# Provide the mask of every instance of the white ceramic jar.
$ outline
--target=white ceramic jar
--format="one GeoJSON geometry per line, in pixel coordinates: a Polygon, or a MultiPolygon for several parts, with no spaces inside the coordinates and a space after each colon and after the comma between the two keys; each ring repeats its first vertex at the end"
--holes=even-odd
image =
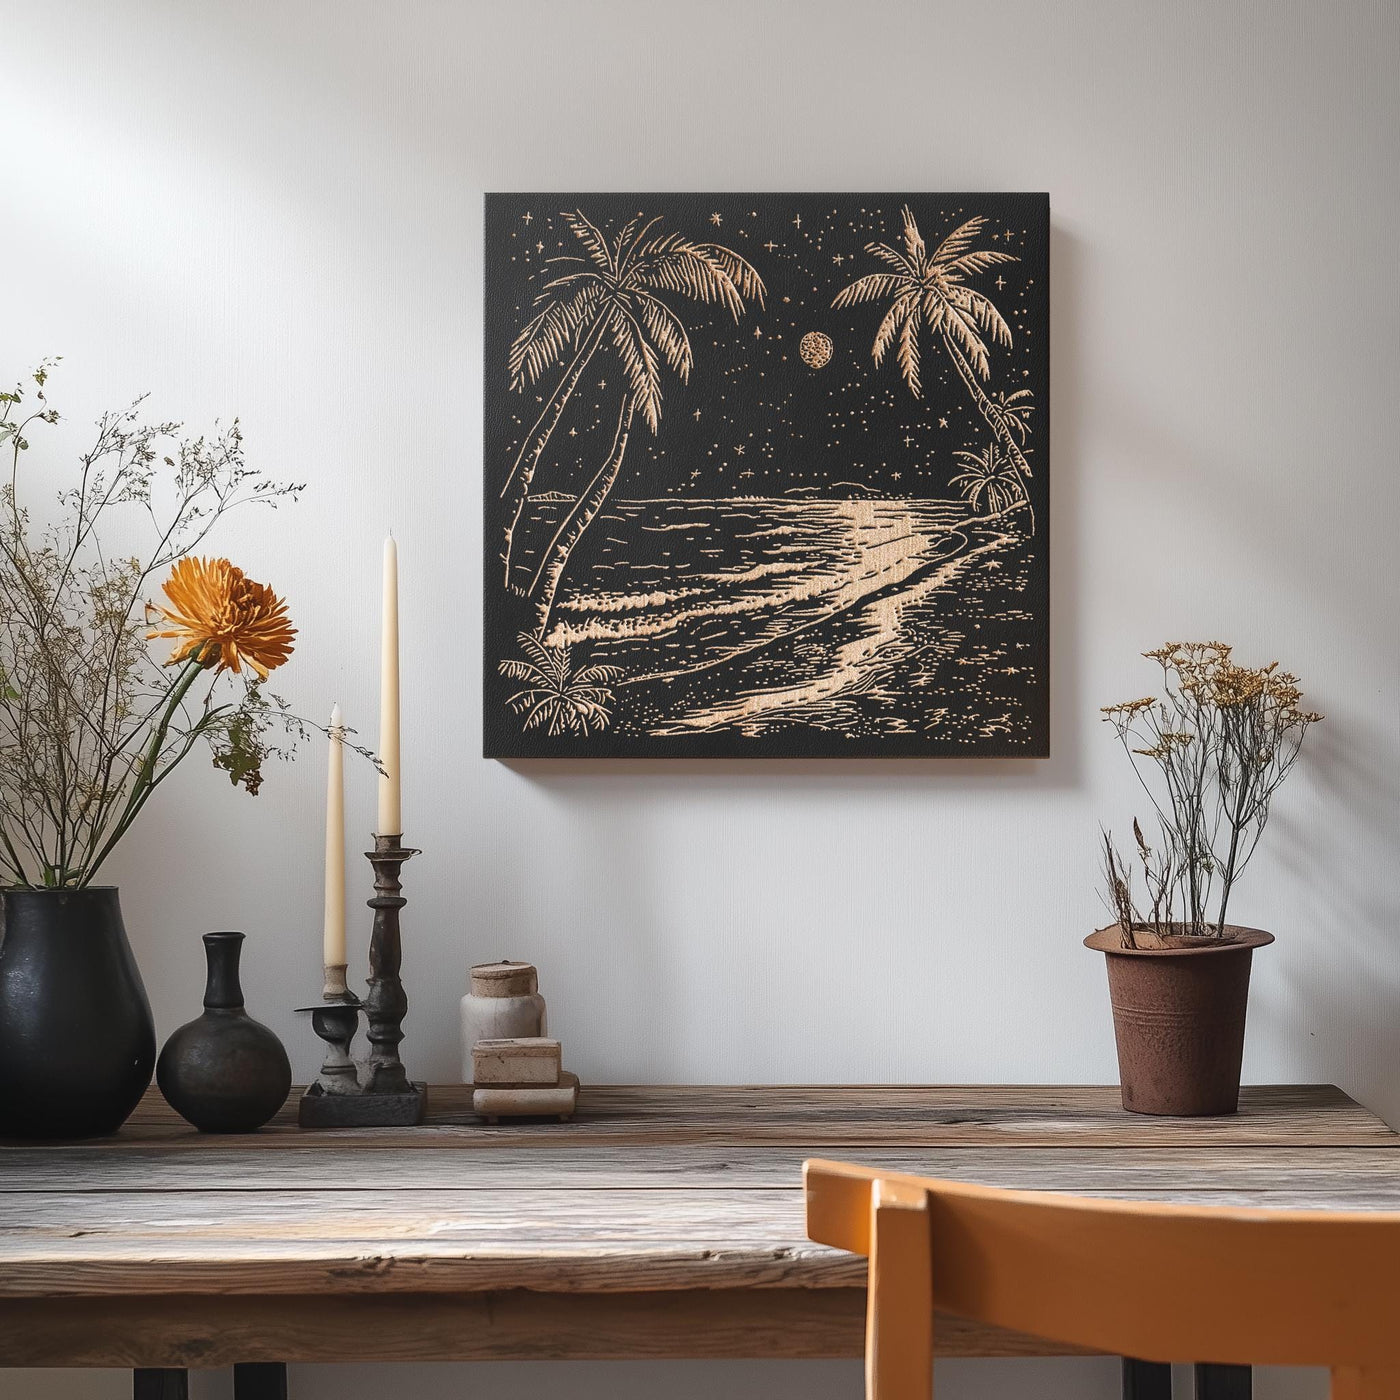
{"type": "Polygon", "coordinates": [[[474,1082],[473,1049],[477,1040],[547,1036],[547,1014],[545,1002],[538,992],[537,969],[529,963],[503,961],[475,966],[470,969],[470,991],[461,1000],[462,1079],[464,1083],[474,1082]]]}

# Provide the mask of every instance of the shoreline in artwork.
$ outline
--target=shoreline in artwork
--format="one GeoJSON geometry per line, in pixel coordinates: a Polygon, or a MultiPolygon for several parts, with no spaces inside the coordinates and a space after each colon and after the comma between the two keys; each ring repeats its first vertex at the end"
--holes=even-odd
{"type": "MultiPolygon", "coordinates": [[[[653,725],[648,732],[660,736],[732,729],[754,736],[770,725],[802,721],[820,728],[836,728],[822,719],[823,712],[850,711],[854,696],[872,696],[883,675],[892,678],[896,667],[915,649],[904,633],[906,613],[981,557],[1012,543],[1012,535],[997,534],[977,544],[962,535],[963,547],[952,555],[928,558],[909,574],[788,631],[764,646],[776,653],[801,646],[826,654],[825,664],[811,667],[808,679],[745,691],[737,674],[727,688],[727,698],[684,711],[671,720],[653,725]]],[[[910,719],[865,724],[864,731],[913,732],[918,726],[910,719]]],[[[744,658],[735,657],[719,666],[733,672],[744,658]]]]}
{"type": "MultiPolygon", "coordinates": [[[[673,498],[611,502],[574,582],[561,592],[546,644],[574,655],[579,666],[615,666],[613,732],[662,738],[731,731],[751,737],[796,724],[867,737],[916,734],[943,727],[951,741],[971,743],[1002,731],[1012,743],[1031,736],[1005,700],[1007,687],[986,686],[982,673],[995,663],[1021,674],[1014,640],[978,649],[976,617],[963,629],[946,616],[950,599],[972,609],[994,583],[998,623],[1015,622],[1014,600],[1026,590],[1027,541],[1014,518],[988,519],[945,500],[739,498],[720,500],[673,498]]],[[[538,532],[547,534],[560,505],[539,507],[538,532]]]]}

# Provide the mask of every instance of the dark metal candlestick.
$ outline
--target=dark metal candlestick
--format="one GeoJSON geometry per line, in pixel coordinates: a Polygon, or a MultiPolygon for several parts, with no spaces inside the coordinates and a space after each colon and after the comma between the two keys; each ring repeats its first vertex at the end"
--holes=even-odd
{"type": "Polygon", "coordinates": [[[337,1095],[358,1094],[360,1090],[357,1068],[350,1054],[350,1048],[357,1029],[361,1004],[355,994],[345,990],[336,995],[326,996],[324,1005],[310,1008],[313,1030],[328,1046],[317,1083],[323,1093],[337,1095]]]}
{"type": "Polygon", "coordinates": [[[371,1050],[367,1065],[366,1092],[396,1094],[413,1092],[399,1054],[408,1002],[400,977],[401,953],[399,914],[408,901],[401,895],[400,870],[415,851],[401,847],[401,835],[375,835],[375,851],[365,853],[373,867],[375,895],[367,904],[375,911],[369,954],[370,974],[365,1005],[371,1050]]]}
{"type": "Polygon", "coordinates": [[[311,1008],[313,1029],[329,1047],[319,1080],[301,1096],[298,1121],[304,1128],[414,1125],[421,1122],[426,1105],[426,1086],[409,1080],[399,1054],[408,1002],[401,979],[400,911],[407,905],[399,878],[404,862],[417,852],[402,845],[401,835],[375,835],[375,850],[365,853],[373,867],[375,896],[367,902],[375,913],[370,946],[368,991],[363,1003],[329,972],[322,1004],[311,1008]],[[367,1018],[370,1053],[358,1069],[349,1052],[361,1010],[367,1018]]]}

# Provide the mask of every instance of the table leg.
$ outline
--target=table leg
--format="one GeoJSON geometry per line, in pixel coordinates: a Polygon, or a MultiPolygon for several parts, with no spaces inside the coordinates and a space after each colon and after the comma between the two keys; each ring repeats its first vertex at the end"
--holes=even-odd
{"type": "Polygon", "coordinates": [[[1198,1364],[1195,1368],[1195,1390],[1196,1400],[1252,1400],[1252,1370],[1249,1366],[1198,1364]]]}
{"type": "Polygon", "coordinates": [[[1122,1362],[1122,1400],[1172,1400],[1172,1375],[1170,1365],[1124,1358],[1122,1362]]]}
{"type": "Polygon", "coordinates": [[[241,1363],[234,1366],[233,1386],[234,1400],[287,1400],[287,1369],[285,1363],[241,1363]]]}
{"type": "Polygon", "coordinates": [[[133,1400],[188,1400],[188,1372],[181,1368],[139,1368],[133,1370],[133,1400]]]}

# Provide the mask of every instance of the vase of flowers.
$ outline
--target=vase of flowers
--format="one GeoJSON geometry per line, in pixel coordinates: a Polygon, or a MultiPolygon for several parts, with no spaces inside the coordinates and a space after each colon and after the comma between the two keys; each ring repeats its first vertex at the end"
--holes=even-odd
{"type": "Polygon", "coordinates": [[[0,444],[10,470],[0,482],[0,1069],[0,1135],[81,1137],[111,1132],[127,1117],[151,1080],[155,1034],[142,980],[125,933],[116,889],[94,883],[105,862],[157,790],[196,746],[204,743],[233,782],[256,794],[267,758],[288,752],[274,741],[306,729],[262,683],[290,656],[294,634],[281,598],[227,561],[193,556],[222,515],[247,503],[277,504],[300,488],[273,484],[245,463],[237,424],[206,438],[182,438],[177,424],[144,422],[140,405],[102,417],[73,481],[33,506],[27,469],[31,437],[60,420],[44,394],[50,366],[44,364],[28,382],[0,395],[0,444]],[[156,639],[174,642],[165,658],[151,654],[156,639]],[[143,525],[150,541],[142,550],[135,530],[143,525]],[[163,578],[163,602],[150,599],[163,578]]]}
{"type": "Polygon", "coordinates": [[[1106,955],[1124,1109],[1147,1114],[1199,1116],[1237,1111],[1252,952],[1273,942],[1271,933],[1226,922],[1234,886],[1256,850],[1266,825],[1273,796],[1296,762],[1307,729],[1323,717],[1302,708],[1298,678],[1273,664],[1258,668],[1238,665],[1228,644],[1169,643],[1144,655],[1162,668],[1162,693],[1106,707],[1101,711],[1121,742],[1154,809],[1155,835],[1151,843],[1135,817],[1131,852],[1123,854],[1107,831],[1102,833],[1107,899],[1116,921],[1086,938],[1086,945],[1106,955]]]}

